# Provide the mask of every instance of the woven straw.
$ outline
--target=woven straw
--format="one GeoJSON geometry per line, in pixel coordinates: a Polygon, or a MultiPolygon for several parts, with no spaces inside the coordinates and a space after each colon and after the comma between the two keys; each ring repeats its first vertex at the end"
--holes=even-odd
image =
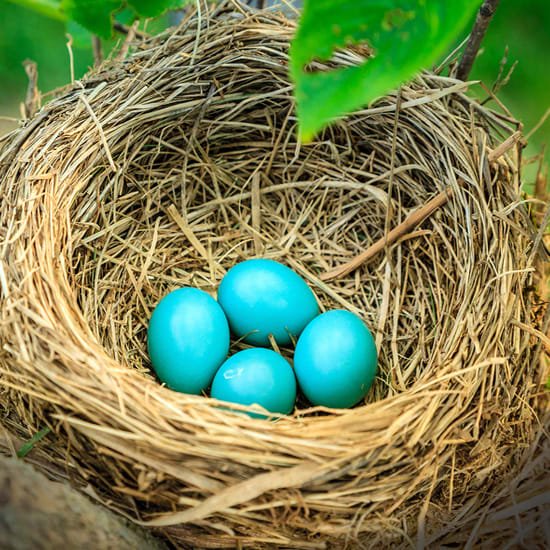
{"type": "MultiPolygon", "coordinates": [[[[541,239],[520,194],[521,143],[511,146],[520,124],[481,87],[430,72],[326,130],[312,145],[298,143],[287,50],[295,25],[280,15],[255,11],[225,1],[201,15],[190,14],[178,29],[124,46],[121,53],[52,98],[39,112],[0,142],[1,403],[5,426],[24,439],[48,425],[52,429],[35,451],[44,469],[65,477],[110,508],[153,528],[181,548],[271,547],[318,548],[429,545],[439,547],[447,541],[497,541],[516,527],[516,512],[493,517],[486,513],[492,505],[510,506],[509,481],[540,454],[544,440],[539,421],[541,305],[531,285],[541,239]],[[146,349],[146,329],[153,307],[168,291],[181,286],[196,286],[214,295],[222,276],[234,264],[256,256],[281,261],[302,275],[317,295],[322,309],[345,308],[361,316],[374,334],[379,351],[379,374],[364,403],[346,411],[311,408],[301,396],[294,414],[271,422],[220,409],[211,398],[175,393],[160,385],[151,371],[146,349]],[[345,277],[326,281],[323,274],[353,258],[446,188],[450,199],[418,226],[345,277]],[[480,528],[484,516],[493,528],[480,528]]],[[[331,62],[340,66],[361,62],[360,51],[339,52],[331,62]]],[[[540,458],[538,474],[548,465],[540,458]]],[[[292,348],[280,351],[292,359],[292,348]]]]}

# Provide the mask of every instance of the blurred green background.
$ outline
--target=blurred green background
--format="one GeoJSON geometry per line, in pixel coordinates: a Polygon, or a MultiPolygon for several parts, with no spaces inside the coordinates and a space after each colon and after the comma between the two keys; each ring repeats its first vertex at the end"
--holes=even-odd
{"type": "MultiPolygon", "coordinates": [[[[511,0],[502,0],[489,29],[483,45],[483,52],[476,62],[470,78],[481,79],[490,87],[498,75],[501,60],[508,45],[508,61],[505,72],[517,59],[518,63],[508,84],[499,92],[499,96],[515,116],[524,121],[526,134],[539,121],[550,105],[550,29],[550,0],[533,0],[524,3],[511,0]]],[[[0,117],[16,118],[20,116],[20,102],[24,100],[28,80],[21,63],[26,59],[37,61],[39,74],[38,86],[42,93],[70,82],[70,68],[65,25],[4,0],[0,0],[0,117]]],[[[78,48],[73,46],[75,77],[81,77],[94,62],[91,47],[85,39],[78,48]]],[[[533,155],[539,153],[543,143],[550,142],[550,116],[532,138],[527,153],[533,155]]],[[[16,126],[16,121],[0,118],[0,136],[16,126]]],[[[166,16],[146,29],[153,32],[171,23],[170,16],[166,16]]],[[[104,45],[105,54],[120,38],[119,34],[109,43],[104,45]]]]}

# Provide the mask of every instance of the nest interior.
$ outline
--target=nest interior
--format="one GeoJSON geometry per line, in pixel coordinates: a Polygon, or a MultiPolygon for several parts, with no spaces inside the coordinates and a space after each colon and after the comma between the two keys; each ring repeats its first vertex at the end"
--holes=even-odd
{"type": "MultiPolygon", "coordinates": [[[[404,544],[418,536],[427,544],[441,544],[480,510],[523,459],[520,452],[534,442],[540,344],[535,344],[536,297],[529,289],[535,256],[533,226],[520,195],[519,147],[490,162],[490,153],[519,127],[508,111],[466,95],[468,84],[431,72],[329,128],[312,145],[298,143],[287,52],[295,24],[278,14],[256,12],[225,1],[198,19],[190,15],[179,28],[158,37],[132,44],[130,54],[115,57],[60,94],[0,144],[0,281],[2,292],[0,383],[4,422],[23,436],[50,425],[53,432],[40,443],[50,463],[116,511],[164,532],[175,545],[321,547],[327,544],[404,544]],[[349,410],[328,411],[299,402],[295,414],[270,423],[221,410],[208,397],[181,395],[160,386],[151,371],[146,349],[146,328],[152,310],[161,297],[178,286],[196,286],[214,295],[220,280],[233,264],[252,257],[268,257],[289,265],[307,280],[324,309],[344,308],[361,315],[375,336],[379,352],[379,375],[364,404],[349,410]],[[450,185],[450,200],[423,224],[346,277],[323,283],[322,274],[352,258],[450,185]]],[[[341,52],[333,62],[344,66],[361,60],[355,52],[341,52]]]]}

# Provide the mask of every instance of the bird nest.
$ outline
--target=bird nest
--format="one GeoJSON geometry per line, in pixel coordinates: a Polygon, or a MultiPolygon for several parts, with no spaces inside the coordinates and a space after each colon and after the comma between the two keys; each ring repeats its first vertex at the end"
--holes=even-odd
{"type": "MultiPolygon", "coordinates": [[[[426,544],[443,544],[488,505],[535,438],[540,346],[536,339],[540,308],[532,288],[533,267],[540,241],[520,194],[518,123],[490,95],[485,103],[465,94],[469,85],[436,72],[427,73],[326,130],[311,145],[297,141],[295,106],[288,77],[288,47],[295,25],[280,15],[249,10],[229,1],[160,36],[124,44],[120,54],[66,89],[0,143],[1,404],[5,425],[25,438],[47,426],[52,430],[39,445],[50,471],[61,471],[105,505],[164,534],[176,545],[221,548],[238,546],[311,548],[408,544],[414,537],[426,544]],[[190,285],[214,294],[228,268],[250,257],[271,258],[290,266],[310,284],[324,310],[341,307],[361,316],[374,334],[379,352],[379,374],[365,401],[346,411],[310,407],[302,397],[294,414],[269,422],[219,408],[211,398],[175,393],[160,384],[151,369],[146,346],[146,331],[152,309],[168,291],[190,285]],[[346,275],[327,276],[381,239],[380,251],[346,275]],[[427,214],[424,222],[390,239],[384,237],[419,212],[427,214]]],[[[344,51],[330,62],[346,66],[361,60],[358,52],[344,51]]],[[[245,346],[233,343],[231,353],[245,346]]]]}

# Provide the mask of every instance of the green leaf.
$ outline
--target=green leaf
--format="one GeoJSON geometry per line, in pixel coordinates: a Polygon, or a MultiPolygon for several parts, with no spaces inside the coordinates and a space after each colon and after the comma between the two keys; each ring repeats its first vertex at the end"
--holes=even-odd
{"type": "Polygon", "coordinates": [[[119,11],[114,15],[114,19],[120,23],[130,26],[136,19],[137,15],[134,9],[128,7],[119,11]]]}
{"type": "MultiPolygon", "coordinates": [[[[68,19],[72,19],[89,31],[99,36],[104,39],[110,38],[112,34],[112,26],[113,14],[121,8],[123,0],[61,0],[61,9],[68,19]]],[[[195,0],[130,0],[128,3],[134,8],[139,16],[146,17],[155,17],[163,13],[169,9],[175,9],[195,0]]]]}
{"type": "Polygon", "coordinates": [[[20,5],[46,16],[56,20],[64,21],[65,18],[60,9],[60,0],[9,0],[14,4],[20,5]]]}
{"type": "Polygon", "coordinates": [[[335,118],[355,110],[399,85],[420,70],[433,64],[448,50],[480,4],[480,0],[345,0],[306,0],[298,31],[291,46],[290,73],[294,81],[301,138],[309,142],[320,129],[335,118]],[[329,61],[335,50],[354,44],[367,44],[375,50],[375,56],[360,65],[317,72],[307,71],[307,65],[314,61],[329,61]]]}
{"type": "Polygon", "coordinates": [[[188,3],[196,1],[194,0],[129,0],[129,2],[141,16],[148,17],[155,17],[162,14],[169,9],[177,9],[188,3]]]}
{"type": "Polygon", "coordinates": [[[38,432],[29,440],[25,442],[17,452],[18,458],[23,458],[31,451],[35,444],[51,431],[49,427],[46,427],[38,432]]]}
{"type": "Polygon", "coordinates": [[[68,17],[81,25],[91,32],[105,39],[111,38],[112,33],[112,20],[113,12],[121,8],[122,0],[62,0],[61,5],[62,10],[68,17]]]}
{"type": "Polygon", "coordinates": [[[66,25],[67,33],[71,35],[73,39],[73,46],[77,48],[84,49],[90,49],[91,45],[91,33],[87,30],[81,25],[73,21],[69,20],[66,25]]]}

